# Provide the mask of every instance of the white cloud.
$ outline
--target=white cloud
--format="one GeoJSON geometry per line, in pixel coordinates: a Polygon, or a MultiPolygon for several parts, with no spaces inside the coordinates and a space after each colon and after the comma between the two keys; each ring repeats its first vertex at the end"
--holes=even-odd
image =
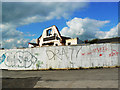
{"type": "Polygon", "coordinates": [[[37,41],[36,39],[33,39],[29,42],[34,43],[38,42],[37,41]]]}
{"type": "MultiPolygon", "coordinates": [[[[55,2],[51,3],[53,2],[49,3],[41,3],[37,4],[40,5],[36,7],[38,7],[38,11],[37,11],[36,15],[31,16],[26,18],[22,20],[21,20],[20,24],[27,24],[35,22],[41,22],[53,19],[53,18],[60,19],[61,17],[68,18],[69,18],[69,17],[72,13],[74,10],[79,9],[85,8],[87,5],[87,3],[74,3],[76,2],[72,3],[68,2],[70,3],[63,2],[65,3],[62,3],[58,2],[60,3],[55,2]],[[42,4],[42,8],[40,7],[42,4]]],[[[36,8],[35,6],[34,8],[36,8]]]]}
{"type": "Polygon", "coordinates": [[[17,30],[16,31],[16,26],[15,25],[6,23],[7,24],[2,24],[2,27],[0,33],[2,33],[2,40],[10,39],[19,38],[24,36],[24,33],[17,30]]]}
{"type": "Polygon", "coordinates": [[[87,2],[119,2],[119,0],[87,0],[87,2]]]}
{"type": "Polygon", "coordinates": [[[9,39],[5,41],[9,43],[14,41],[14,39],[9,39]]]}
{"type": "Polygon", "coordinates": [[[35,34],[30,34],[30,32],[28,32],[23,36],[25,36],[32,37],[37,35],[35,34]]]}
{"type": "MultiPolygon", "coordinates": [[[[73,3],[69,2],[37,2],[11,2],[13,3],[7,2],[3,2],[2,5],[2,23],[0,33],[2,33],[2,43],[3,48],[23,47],[26,47],[29,40],[24,38],[24,36],[34,36],[34,34],[32,34],[24,35],[26,34],[18,30],[16,30],[17,27],[23,25],[38,22],[42,22],[56,18],[59,19],[62,17],[65,18],[69,18],[69,17],[75,10],[85,8],[88,4],[89,3],[84,3],[76,2],[78,3],[72,2],[73,3]]],[[[1,40],[1,36],[0,38],[1,40]]]]}
{"type": "Polygon", "coordinates": [[[117,37],[118,35],[118,26],[120,26],[120,22],[116,27],[113,27],[110,31],[106,32],[106,34],[104,38],[117,37]]]}
{"type": "Polygon", "coordinates": [[[86,2],[90,0],[56,0],[58,1],[54,0],[3,0],[3,2],[86,2]]]}
{"type": "Polygon", "coordinates": [[[29,39],[24,39],[20,38],[22,39],[14,38],[16,39],[12,39],[4,40],[2,42],[2,47],[5,48],[9,49],[13,48],[17,48],[18,46],[18,48],[27,47],[28,45],[28,43],[29,39]]]}
{"type": "Polygon", "coordinates": [[[11,3],[7,2],[3,2],[3,8],[2,6],[3,13],[2,11],[3,17],[3,23],[10,22],[18,25],[22,25],[36,22],[42,22],[48,20],[50,20],[54,18],[62,18],[60,17],[68,18],[72,13],[74,11],[77,9],[81,9],[86,7],[88,4],[89,3],[77,2],[79,3],[71,2],[31,2],[33,3],[27,2],[21,2],[17,3],[19,2],[14,3],[14,2],[11,3]]]}
{"type": "Polygon", "coordinates": [[[24,33],[17,30],[16,31],[16,26],[15,25],[6,23],[7,24],[2,24],[1,27],[2,25],[0,32],[2,35],[0,38],[2,40],[1,44],[2,42],[2,48],[6,48],[11,49],[9,48],[13,48],[17,47],[15,48],[20,47],[27,47],[27,41],[28,43],[29,39],[24,39],[24,33]]]}
{"type": "Polygon", "coordinates": [[[119,0],[2,0],[2,2],[119,2],[119,0]]]}
{"type": "Polygon", "coordinates": [[[120,30],[117,28],[120,26],[120,22],[119,24],[112,28],[108,31],[103,32],[105,31],[100,31],[96,33],[96,37],[101,38],[101,39],[104,38],[109,38],[116,37],[120,36],[119,33],[120,35],[120,30]]]}
{"type": "Polygon", "coordinates": [[[73,18],[73,19],[69,21],[66,23],[68,26],[69,27],[65,27],[61,30],[61,34],[67,36],[74,37],[72,38],[78,37],[82,40],[90,39],[97,38],[98,38],[96,35],[98,32],[101,33],[103,32],[100,32],[100,28],[104,26],[106,24],[110,22],[111,21],[102,21],[93,19],[85,18],[84,19],[80,18],[73,18]]]}

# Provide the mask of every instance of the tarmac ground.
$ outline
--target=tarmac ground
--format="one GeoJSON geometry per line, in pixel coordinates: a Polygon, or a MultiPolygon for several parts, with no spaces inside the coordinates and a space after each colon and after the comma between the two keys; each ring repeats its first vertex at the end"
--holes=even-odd
{"type": "Polygon", "coordinates": [[[92,69],[74,70],[55,70],[39,71],[41,70],[35,71],[16,71],[2,70],[2,88],[118,88],[119,83],[118,82],[118,69],[120,68],[103,68],[101,69],[92,69]]]}

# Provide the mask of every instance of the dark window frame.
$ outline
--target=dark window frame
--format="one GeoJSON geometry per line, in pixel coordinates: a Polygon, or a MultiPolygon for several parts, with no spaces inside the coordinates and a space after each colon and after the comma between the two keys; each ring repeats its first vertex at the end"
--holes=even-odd
{"type": "Polygon", "coordinates": [[[68,45],[71,45],[71,42],[69,42],[68,45]]]}
{"type": "Polygon", "coordinates": [[[48,29],[46,33],[47,33],[47,36],[53,35],[51,34],[52,30],[53,29],[48,29]]]}

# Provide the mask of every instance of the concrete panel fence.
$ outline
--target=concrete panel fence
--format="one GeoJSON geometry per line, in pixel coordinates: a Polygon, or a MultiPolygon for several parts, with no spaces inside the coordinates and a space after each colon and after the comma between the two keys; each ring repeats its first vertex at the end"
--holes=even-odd
{"type": "Polygon", "coordinates": [[[45,69],[63,69],[78,68],[82,68],[99,67],[103,67],[120,66],[119,60],[120,54],[120,50],[119,48],[120,44],[113,44],[108,43],[104,44],[95,44],[80,46],[54,46],[35,48],[15,49],[10,49],[0,50],[0,69],[24,70],[28,70],[45,69]]]}

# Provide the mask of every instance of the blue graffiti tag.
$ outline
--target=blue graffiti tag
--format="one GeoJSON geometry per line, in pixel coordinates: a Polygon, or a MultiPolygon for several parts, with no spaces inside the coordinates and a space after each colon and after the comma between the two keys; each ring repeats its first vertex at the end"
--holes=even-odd
{"type": "Polygon", "coordinates": [[[0,65],[3,61],[4,63],[4,61],[6,57],[4,53],[0,58],[0,65]]]}

